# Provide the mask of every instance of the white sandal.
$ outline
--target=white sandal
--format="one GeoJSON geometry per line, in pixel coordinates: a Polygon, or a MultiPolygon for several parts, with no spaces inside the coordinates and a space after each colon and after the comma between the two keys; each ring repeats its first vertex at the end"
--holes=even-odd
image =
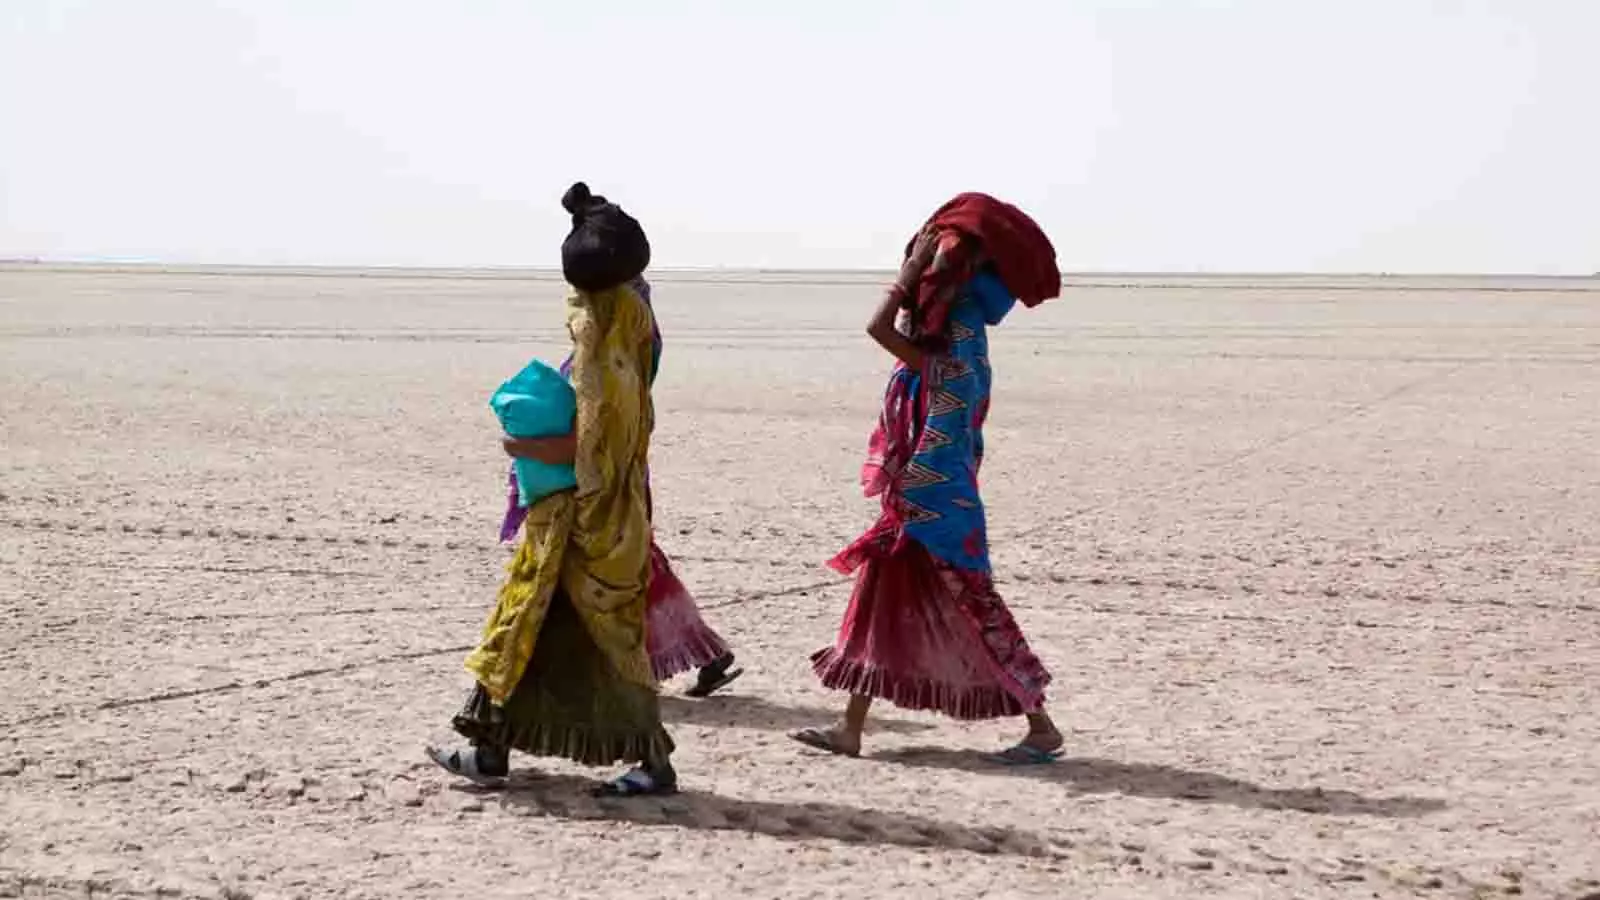
{"type": "Polygon", "coordinates": [[[428,746],[425,751],[430,760],[452,774],[462,777],[480,786],[487,787],[499,787],[505,784],[507,777],[505,773],[485,773],[479,765],[479,752],[477,747],[468,747],[464,749],[449,749],[432,746],[428,746]]]}

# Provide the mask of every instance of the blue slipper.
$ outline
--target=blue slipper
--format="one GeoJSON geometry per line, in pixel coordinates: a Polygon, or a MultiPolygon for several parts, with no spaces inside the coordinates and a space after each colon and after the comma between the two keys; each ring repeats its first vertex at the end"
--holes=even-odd
{"type": "Polygon", "coordinates": [[[1046,765],[1057,762],[1063,754],[1063,750],[1044,751],[1024,743],[1020,743],[998,753],[984,755],[983,759],[988,762],[999,765],[1011,767],[1046,765]]]}
{"type": "Polygon", "coordinates": [[[619,777],[596,786],[591,793],[597,797],[629,797],[662,796],[676,794],[678,790],[676,773],[669,767],[659,772],[653,772],[642,766],[637,766],[619,777]]]}

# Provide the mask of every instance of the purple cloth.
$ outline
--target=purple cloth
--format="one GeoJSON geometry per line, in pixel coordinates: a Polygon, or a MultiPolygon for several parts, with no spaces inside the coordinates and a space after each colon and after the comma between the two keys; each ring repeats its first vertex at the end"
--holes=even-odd
{"type": "Polygon", "coordinates": [[[514,541],[526,517],[527,508],[520,505],[520,497],[514,468],[509,471],[509,490],[507,506],[500,533],[500,542],[505,543],[514,541]]]}
{"type": "MultiPolygon", "coordinates": [[[[524,522],[527,514],[527,507],[520,505],[520,495],[513,466],[508,473],[508,500],[500,531],[500,542],[507,543],[514,541],[524,522]]],[[[663,342],[660,330],[652,314],[652,363],[651,378],[652,384],[658,370],[663,349],[663,342]]],[[[647,307],[651,307],[651,288],[642,276],[634,281],[631,285],[644,301],[647,307]]],[[[561,374],[570,377],[573,358],[570,353],[560,367],[561,374]]],[[[649,473],[646,469],[647,506],[649,503],[649,473]]]]}

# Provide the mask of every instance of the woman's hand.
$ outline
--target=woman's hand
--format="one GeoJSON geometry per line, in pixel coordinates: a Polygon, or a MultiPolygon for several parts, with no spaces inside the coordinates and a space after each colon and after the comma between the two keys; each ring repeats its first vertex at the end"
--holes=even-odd
{"type": "Polygon", "coordinates": [[[916,282],[932,262],[937,254],[941,236],[938,228],[928,227],[921,231],[913,241],[910,252],[903,262],[898,283],[913,289],[916,282]]]}
{"type": "Polygon", "coordinates": [[[502,446],[507,455],[519,459],[529,459],[551,465],[569,465],[574,463],[576,455],[576,436],[571,434],[538,438],[517,438],[506,436],[502,438],[502,446]]]}
{"type": "Polygon", "coordinates": [[[914,305],[922,278],[938,256],[942,234],[939,230],[931,227],[921,231],[913,241],[909,252],[902,265],[894,284],[894,291],[901,296],[903,307],[908,308],[914,305]]]}

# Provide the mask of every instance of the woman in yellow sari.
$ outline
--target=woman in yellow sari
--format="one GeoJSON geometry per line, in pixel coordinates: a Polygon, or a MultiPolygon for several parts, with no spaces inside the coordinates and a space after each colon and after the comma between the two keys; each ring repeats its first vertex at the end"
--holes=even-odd
{"type": "Polygon", "coordinates": [[[563,199],[575,226],[563,247],[563,272],[577,290],[568,302],[568,325],[574,346],[571,377],[577,400],[574,432],[560,437],[504,440],[508,454],[575,467],[577,488],[540,499],[529,509],[520,545],[478,646],[465,663],[477,682],[452,725],[470,744],[463,748],[429,748],[429,757],[451,773],[491,786],[504,782],[511,750],[601,766],[623,761],[636,766],[597,791],[628,796],[674,792],[677,780],[669,758],[674,745],[663,726],[646,643],[645,613],[650,567],[650,529],[645,472],[654,412],[650,393],[653,319],[650,308],[629,284],[648,265],[649,247],[641,228],[619,208],[577,184],[563,199]]]}

